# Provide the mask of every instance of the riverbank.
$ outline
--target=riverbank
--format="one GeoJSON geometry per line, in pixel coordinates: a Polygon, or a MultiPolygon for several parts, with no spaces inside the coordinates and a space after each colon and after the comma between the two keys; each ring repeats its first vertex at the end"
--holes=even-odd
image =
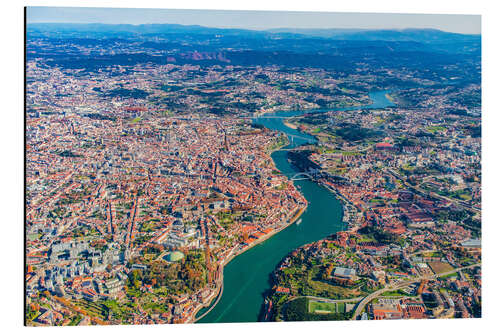
{"type": "MultiPolygon", "coordinates": [[[[305,207],[300,207],[296,209],[293,216],[283,225],[279,228],[265,235],[246,246],[236,253],[232,253],[229,257],[222,262],[219,267],[220,271],[220,277],[217,282],[217,291],[214,296],[210,298],[207,302],[195,310],[190,322],[195,323],[200,320],[212,310],[217,304],[222,296],[224,283],[224,274],[223,272],[226,265],[230,263],[233,259],[249,250],[255,246],[269,239],[273,236],[291,226],[297,221],[307,208],[307,204],[305,207]],[[210,309],[204,313],[201,317],[196,317],[197,313],[210,305],[210,309]],[[213,300],[217,296],[217,300],[212,304],[213,300]]],[[[234,251],[235,247],[232,251],[234,251]]]]}
{"type": "Polygon", "coordinates": [[[395,101],[393,97],[388,93],[386,93],[385,96],[387,99],[388,100],[392,103],[395,103],[395,101]]]}
{"type": "MultiPolygon", "coordinates": [[[[216,291],[213,296],[209,298],[206,302],[202,304],[195,309],[193,314],[188,322],[193,322],[195,323],[200,320],[209,313],[216,306],[223,294],[224,282],[224,274],[223,274],[225,266],[230,263],[233,259],[249,250],[255,246],[263,242],[292,225],[293,225],[306,209],[307,207],[307,203],[306,206],[298,208],[298,210],[283,226],[261,237],[235,253],[233,253],[240,245],[234,247],[231,251],[229,257],[222,261],[219,266],[220,276],[216,283],[216,291]],[[198,312],[208,307],[211,307],[199,317],[197,317],[198,312]],[[216,298],[215,302],[212,301],[216,298]]],[[[291,143],[286,135],[285,136],[286,141],[279,145],[270,149],[266,148],[266,153],[270,155],[276,151],[278,151],[282,148],[287,146],[291,143]]],[[[270,160],[274,168],[277,168],[273,159],[270,160]]]]}
{"type": "Polygon", "coordinates": [[[356,231],[359,227],[359,225],[354,225],[349,221],[345,221],[345,210],[346,206],[356,207],[355,206],[355,205],[348,200],[345,196],[336,189],[323,181],[319,181],[318,184],[319,185],[329,190],[338,199],[344,204],[343,209],[343,214],[342,221],[347,227],[345,231],[352,232],[352,231],[356,231]]]}
{"type": "MultiPolygon", "coordinates": [[[[308,112],[328,111],[332,111],[345,108],[360,108],[369,107],[372,103],[357,103],[345,104],[341,103],[334,106],[330,105],[330,106],[324,108],[319,106],[320,105],[308,107],[304,106],[300,108],[301,111],[308,112]]],[[[256,111],[253,113],[253,117],[260,117],[279,112],[294,112],[300,109],[289,107],[291,108],[286,108],[281,108],[271,109],[256,111]]]]}
{"type": "MultiPolygon", "coordinates": [[[[291,143],[286,135],[285,136],[286,141],[281,144],[280,144],[275,147],[271,148],[267,147],[265,150],[268,155],[271,156],[271,154],[283,148],[284,147],[288,146],[291,143]]],[[[274,161],[272,161],[273,165],[274,165],[274,161]]],[[[271,147],[274,145],[270,145],[271,147]]],[[[272,160],[272,158],[270,159],[272,160]]]]}
{"type": "MultiPolygon", "coordinates": [[[[324,238],[347,228],[342,222],[344,205],[336,194],[318,183],[303,179],[300,184],[299,190],[307,202],[307,209],[302,215],[294,216],[291,212],[289,223],[276,231],[264,239],[255,242],[241,251],[237,248],[232,256],[226,259],[223,272],[223,290],[222,294],[214,292],[210,302],[205,303],[203,318],[194,319],[196,322],[205,323],[232,322],[251,322],[258,321],[262,308],[263,296],[270,287],[269,277],[280,261],[290,252],[304,245],[324,238]],[[300,224],[292,223],[299,218],[303,219],[300,224]]],[[[271,156],[277,169],[284,175],[294,175],[299,171],[290,162],[288,158],[288,151],[301,145],[314,143],[316,139],[312,136],[301,133],[287,126],[282,121],[309,112],[303,109],[290,112],[286,111],[278,112],[268,117],[254,118],[254,123],[272,130],[283,133],[289,138],[289,144],[284,149],[270,146],[267,152],[274,151],[271,156]]],[[[369,94],[373,102],[368,108],[376,108],[383,107],[388,101],[384,96],[387,90],[369,94]]],[[[334,109],[332,111],[354,109],[352,108],[334,109]]],[[[311,112],[328,112],[324,109],[311,112]]]]}

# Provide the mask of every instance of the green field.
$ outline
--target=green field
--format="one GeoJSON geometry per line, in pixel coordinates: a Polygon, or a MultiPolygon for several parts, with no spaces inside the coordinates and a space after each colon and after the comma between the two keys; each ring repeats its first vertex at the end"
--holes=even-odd
{"type": "Polygon", "coordinates": [[[442,126],[429,126],[428,128],[427,126],[427,131],[428,131],[434,134],[434,133],[438,132],[442,132],[446,130],[446,128],[442,126]]]}
{"type": "Polygon", "coordinates": [[[32,233],[34,234],[29,234],[27,237],[29,241],[33,241],[39,239],[41,236],[41,234],[37,233],[32,233]]]}
{"type": "Polygon", "coordinates": [[[322,297],[326,297],[334,299],[347,299],[366,295],[367,293],[363,291],[357,289],[353,289],[340,286],[334,285],[321,281],[314,280],[310,279],[308,282],[309,287],[313,289],[316,292],[315,295],[321,295],[322,297]]]}
{"type": "Polygon", "coordinates": [[[335,304],[337,303],[330,303],[313,301],[309,301],[309,312],[312,313],[341,313],[345,312],[345,304],[343,303],[335,304]]]}
{"type": "Polygon", "coordinates": [[[442,276],[437,279],[441,280],[444,280],[450,278],[457,278],[458,276],[458,274],[456,272],[452,272],[454,273],[451,273],[447,275],[442,276]]]}

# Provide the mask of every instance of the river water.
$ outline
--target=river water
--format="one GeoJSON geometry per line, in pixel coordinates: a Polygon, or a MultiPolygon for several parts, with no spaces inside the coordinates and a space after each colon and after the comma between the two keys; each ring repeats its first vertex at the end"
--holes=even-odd
{"type": "MultiPolygon", "coordinates": [[[[270,287],[270,275],[277,265],[288,253],[301,246],[321,239],[343,229],[342,218],[342,205],[330,191],[309,180],[300,180],[294,182],[309,203],[307,210],[301,215],[302,223],[294,224],[235,258],[224,267],[224,292],[218,304],[198,323],[251,322],[258,321],[259,314],[264,298],[264,294],[270,287]]],[[[292,148],[305,143],[315,143],[315,138],[283,125],[283,118],[266,118],[270,117],[290,117],[306,113],[359,109],[361,107],[350,107],[348,108],[324,109],[301,111],[280,111],[255,119],[255,123],[261,124],[270,129],[279,131],[284,133],[289,137],[290,143],[286,148],[292,148]]],[[[287,161],[287,151],[276,151],[271,156],[277,168],[283,173],[288,175],[298,171],[287,161]]],[[[387,91],[378,91],[369,94],[373,104],[362,108],[382,108],[395,105],[386,98],[387,91]]],[[[198,313],[203,314],[203,310],[198,313]]]]}

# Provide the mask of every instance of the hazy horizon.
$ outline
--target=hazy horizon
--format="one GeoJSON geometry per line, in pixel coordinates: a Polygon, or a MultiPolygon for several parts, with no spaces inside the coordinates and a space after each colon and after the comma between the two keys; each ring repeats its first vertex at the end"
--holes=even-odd
{"type": "Polygon", "coordinates": [[[165,24],[195,25],[211,28],[256,30],[291,29],[338,29],[381,30],[434,29],[448,32],[464,34],[481,34],[481,15],[423,14],[352,13],[316,12],[260,11],[225,10],[198,10],[135,8],[99,8],[77,7],[27,7],[27,23],[92,24],[128,24],[132,25],[165,24]]]}

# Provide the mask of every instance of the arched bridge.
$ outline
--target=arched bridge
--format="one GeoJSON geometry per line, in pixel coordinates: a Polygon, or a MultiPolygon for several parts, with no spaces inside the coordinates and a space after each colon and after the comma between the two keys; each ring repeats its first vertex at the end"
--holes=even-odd
{"type": "Polygon", "coordinates": [[[304,180],[308,179],[310,180],[314,180],[314,176],[318,174],[318,172],[298,172],[300,173],[293,174],[290,179],[293,180],[304,180]]]}
{"type": "Polygon", "coordinates": [[[313,180],[313,177],[309,173],[303,172],[302,173],[298,173],[294,175],[294,176],[289,179],[293,180],[304,180],[308,179],[313,180]]]}

